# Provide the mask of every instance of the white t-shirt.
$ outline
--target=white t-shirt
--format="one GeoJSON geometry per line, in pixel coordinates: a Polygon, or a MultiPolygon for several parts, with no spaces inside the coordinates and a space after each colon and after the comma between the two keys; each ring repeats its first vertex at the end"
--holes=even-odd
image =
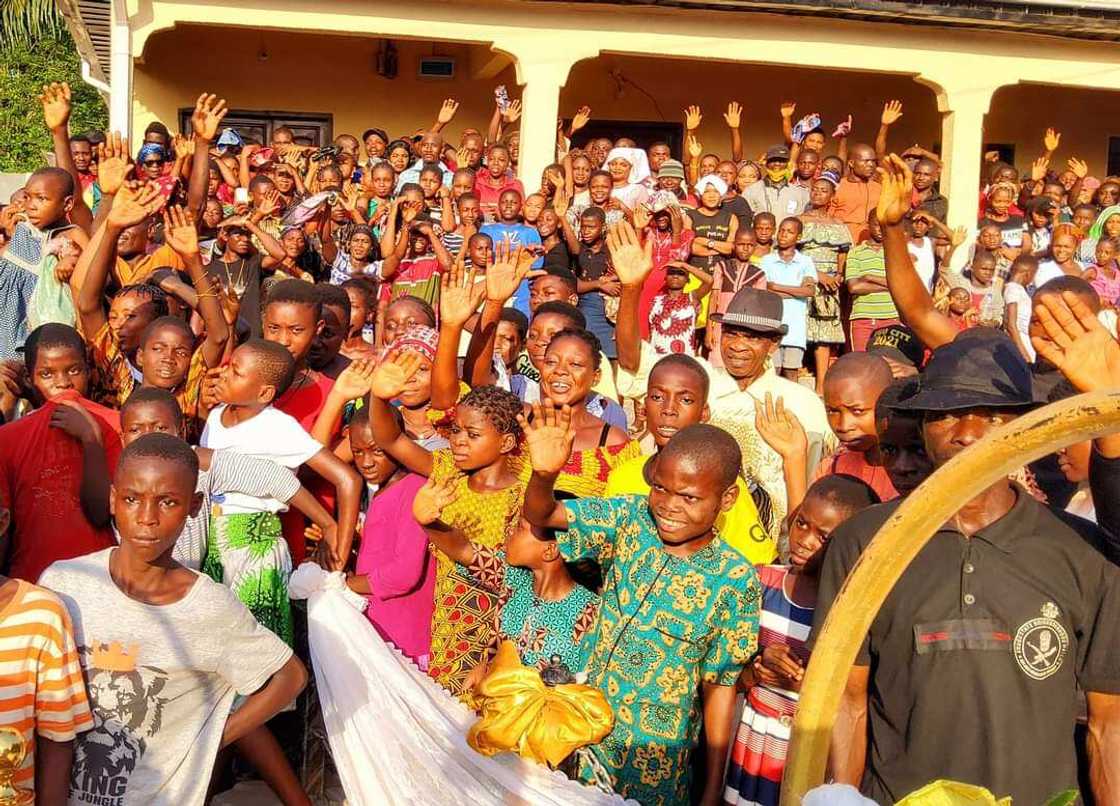
{"type": "Polygon", "coordinates": [[[1034,284],[1035,289],[1040,288],[1047,282],[1064,275],[1062,268],[1053,260],[1048,260],[1040,263],[1039,267],[1036,273],[1034,284]]]}
{"type": "MultiPolygon", "coordinates": [[[[271,460],[294,471],[324,448],[308,434],[293,417],[269,406],[255,416],[232,427],[225,427],[220,418],[226,406],[222,405],[211,411],[200,440],[201,446],[216,449],[227,449],[235,453],[271,460]]],[[[212,501],[219,506],[224,514],[279,512],[286,510],[286,503],[272,498],[261,498],[234,492],[211,494],[212,501]]]]}
{"type": "Polygon", "coordinates": [[[235,695],[252,695],[293,656],[291,648],[260,624],[230,590],[200,573],[190,591],[178,602],[161,606],[142,604],[123,593],[109,575],[110,548],[78,558],[54,563],[41,575],[40,584],[58,593],[70,613],[95,725],[76,739],[69,802],[73,806],[100,804],[158,806],[202,806],[211,772],[235,695]]]}
{"type": "Polygon", "coordinates": [[[1008,282],[1004,288],[1004,304],[1016,303],[1016,320],[1013,324],[1018,332],[1021,340],[1029,355],[1031,361],[1035,360],[1035,352],[1029,336],[1029,329],[1032,307],[1032,301],[1025,288],[1018,283],[1008,282]]]}
{"type": "Polygon", "coordinates": [[[932,240],[928,236],[923,238],[923,243],[919,245],[912,241],[908,241],[907,247],[916,271],[922,280],[926,290],[932,290],[936,269],[934,250],[932,240]]]}

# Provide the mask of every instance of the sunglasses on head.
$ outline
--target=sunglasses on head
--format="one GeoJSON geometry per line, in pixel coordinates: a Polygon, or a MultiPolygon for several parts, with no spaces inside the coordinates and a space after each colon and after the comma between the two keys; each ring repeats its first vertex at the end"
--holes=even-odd
{"type": "Polygon", "coordinates": [[[150,160],[145,160],[142,165],[149,166],[159,166],[164,163],[164,159],[154,159],[150,160]]]}

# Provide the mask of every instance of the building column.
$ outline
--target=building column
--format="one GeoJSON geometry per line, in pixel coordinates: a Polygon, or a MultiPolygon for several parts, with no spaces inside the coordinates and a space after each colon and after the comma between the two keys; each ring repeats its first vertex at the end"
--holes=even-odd
{"type": "Polygon", "coordinates": [[[941,191],[949,200],[948,225],[967,227],[970,233],[976,230],[978,196],[981,180],[984,137],[984,119],[989,109],[994,87],[979,88],[971,87],[966,90],[948,90],[939,93],[939,107],[942,113],[942,153],[941,191]]]}
{"type": "Polygon", "coordinates": [[[120,132],[123,138],[131,142],[131,129],[133,100],[132,83],[132,75],[133,63],[128,9],[125,0],[113,0],[111,12],[110,69],[110,130],[120,132]]]}

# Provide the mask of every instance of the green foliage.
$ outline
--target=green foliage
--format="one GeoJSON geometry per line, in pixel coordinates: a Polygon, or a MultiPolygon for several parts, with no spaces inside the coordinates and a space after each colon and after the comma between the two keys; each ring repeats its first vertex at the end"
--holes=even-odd
{"type": "Polygon", "coordinates": [[[1079,792],[1075,789],[1070,789],[1056,795],[1046,802],[1046,806],[1072,806],[1079,798],[1079,792]]]}
{"type": "Polygon", "coordinates": [[[33,170],[46,164],[45,155],[51,151],[51,137],[44,124],[38,97],[42,84],[67,81],[72,89],[72,112],[70,127],[72,134],[108,127],[108,114],[106,105],[96,90],[81,80],[80,61],[68,31],[58,35],[40,38],[34,45],[14,43],[0,49],[0,172],[21,172],[33,170]]]}
{"type": "Polygon", "coordinates": [[[64,30],[63,21],[54,0],[0,0],[0,47],[6,48],[15,44],[27,46],[46,36],[59,36],[64,30]]]}

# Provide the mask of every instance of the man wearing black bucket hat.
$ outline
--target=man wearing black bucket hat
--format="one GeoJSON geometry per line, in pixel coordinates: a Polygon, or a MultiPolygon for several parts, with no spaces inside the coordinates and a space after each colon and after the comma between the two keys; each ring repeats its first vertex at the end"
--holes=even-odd
{"type": "MultiPolygon", "coordinates": [[[[787,511],[785,467],[781,456],[760,437],[755,425],[755,406],[769,397],[782,400],[785,408],[799,420],[808,437],[807,468],[812,469],[835,450],[837,444],[822,403],[812,390],[779,376],[770,357],[776,351],[787,328],[782,324],[782,300],[776,293],[748,288],[737,291],[724,315],[716,317],[721,324],[720,349],[724,367],[714,367],[704,359],[698,359],[710,378],[710,422],[729,432],[739,444],[748,481],[760,483],[774,506],[768,529],[775,538],[787,511]]],[[[612,230],[608,241],[612,264],[623,288],[615,327],[619,366],[617,388],[624,397],[639,399],[645,396],[649,374],[659,358],[648,343],[640,339],[638,315],[641,288],[652,268],[648,242],[644,251],[631,225],[622,223],[612,230]]]]}
{"type": "MultiPolygon", "coordinates": [[[[1015,803],[1044,803],[1055,794],[1079,786],[1074,740],[1079,688],[1088,695],[1090,780],[1097,803],[1120,803],[1120,647],[1116,626],[1120,621],[1120,572],[1094,548],[1105,544],[1105,533],[1089,522],[1049,510],[1007,478],[964,505],[917,554],[874,619],[852,669],[833,736],[830,772],[837,781],[854,784],[879,803],[891,804],[937,778],[983,785],[999,797],[1011,795],[1015,803]]],[[[999,331],[978,328],[935,350],[913,393],[892,407],[921,417],[926,451],[937,468],[1010,420],[1038,405],[1027,365],[1010,339],[999,331]]],[[[823,564],[814,630],[820,629],[839,590],[864,548],[899,504],[895,502],[864,510],[834,532],[823,564]]]]}

